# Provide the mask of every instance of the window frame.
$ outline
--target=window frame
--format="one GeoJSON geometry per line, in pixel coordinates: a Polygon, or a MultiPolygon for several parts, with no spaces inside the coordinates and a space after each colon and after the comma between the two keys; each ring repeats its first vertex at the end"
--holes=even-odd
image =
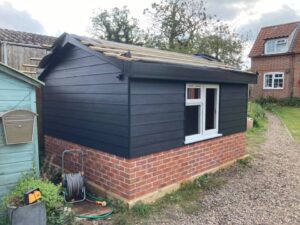
{"type": "Polygon", "coordinates": [[[283,90],[284,88],[284,84],[285,76],[284,72],[268,72],[264,73],[263,85],[263,89],[266,90],[283,90]],[[274,80],[279,78],[275,78],[275,74],[276,76],[277,74],[281,74],[282,76],[282,87],[274,87],[274,82],[275,84],[274,80]],[[272,87],[266,87],[266,76],[268,75],[272,75],[272,87]]]}
{"type": "Polygon", "coordinates": [[[221,136],[223,135],[219,133],[219,100],[220,86],[217,84],[206,84],[192,83],[188,83],[186,84],[185,95],[185,108],[189,106],[197,106],[201,107],[201,110],[199,110],[198,119],[199,123],[198,125],[199,133],[186,136],[185,137],[185,142],[183,143],[187,144],[196,142],[221,136]],[[216,94],[215,105],[216,109],[215,122],[215,128],[213,129],[207,130],[205,129],[206,111],[206,89],[208,89],[211,88],[216,89],[216,94]],[[188,88],[200,88],[200,99],[188,99],[188,88]]]}
{"type": "Polygon", "coordinates": [[[287,38],[280,38],[278,39],[272,39],[266,40],[265,44],[264,45],[264,53],[267,55],[275,54],[279,54],[288,52],[289,46],[289,39],[287,38]],[[282,41],[284,40],[286,44],[286,49],[283,51],[278,51],[278,42],[282,41]],[[268,43],[271,42],[275,42],[274,50],[273,52],[269,52],[268,49],[268,43]]]}

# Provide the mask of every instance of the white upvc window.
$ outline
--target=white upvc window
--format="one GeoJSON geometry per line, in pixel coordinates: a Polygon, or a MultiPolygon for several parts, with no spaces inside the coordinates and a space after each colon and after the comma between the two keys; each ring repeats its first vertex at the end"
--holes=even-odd
{"type": "Polygon", "coordinates": [[[284,53],[288,51],[288,42],[289,44],[288,38],[281,38],[279,39],[275,39],[267,40],[265,43],[265,54],[273,54],[284,53]]]}
{"type": "Polygon", "coordinates": [[[284,87],[284,73],[282,72],[269,72],[264,74],[264,89],[283,89],[284,87]]]}
{"type": "Polygon", "coordinates": [[[218,133],[219,115],[219,85],[201,84],[186,84],[186,95],[185,118],[185,144],[191,143],[220,136],[222,135],[218,133]]]}

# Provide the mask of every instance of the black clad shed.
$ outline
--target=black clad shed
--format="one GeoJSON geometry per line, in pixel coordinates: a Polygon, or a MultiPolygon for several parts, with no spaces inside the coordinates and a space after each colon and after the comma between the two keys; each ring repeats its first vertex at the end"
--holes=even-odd
{"type": "Polygon", "coordinates": [[[248,83],[256,83],[257,78],[255,74],[241,71],[235,68],[216,61],[211,61],[194,56],[99,40],[67,34],[63,34],[54,44],[51,53],[41,61],[40,66],[43,70],[39,78],[45,83],[43,102],[44,110],[44,133],[48,135],[127,158],[133,158],[182,146],[189,143],[245,131],[246,123],[248,92],[248,83]]]}

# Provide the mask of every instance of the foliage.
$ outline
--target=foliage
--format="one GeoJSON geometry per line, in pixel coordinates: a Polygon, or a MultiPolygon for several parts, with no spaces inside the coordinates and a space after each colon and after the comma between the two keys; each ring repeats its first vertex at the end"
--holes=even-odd
{"type": "Polygon", "coordinates": [[[224,183],[225,182],[221,179],[217,179],[216,175],[212,174],[204,174],[204,175],[200,177],[196,180],[197,184],[201,189],[206,190],[206,191],[220,188],[224,183]]]}
{"type": "Polygon", "coordinates": [[[64,202],[63,198],[60,194],[61,190],[61,186],[57,186],[47,180],[43,180],[38,178],[31,174],[28,174],[22,177],[14,189],[5,198],[1,206],[4,207],[8,204],[19,206],[24,205],[24,193],[31,189],[39,188],[42,194],[42,199],[41,201],[45,203],[47,212],[48,222],[49,225],[64,224],[69,225],[73,224],[74,220],[74,216],[70,213],[64,212],[64,202]],[[59,222],[63,221],[63,223],[59,222]]]}
{"type": "Polygon", "coordinates": [[[300,97],[293,97],[289,98],[286,98],[279,100],[279,105],[283,106],[294,107],[300,107],[300,97]]]}
{"type": "Polygon", "coordinates": [[[106,10],[99,10],[92,18],[92,33],[97,37],[114,41],[147,46],[166,50],[191,54],[207,54],[215,57],[215,58],[233,66],[242,67],[242,52],[246,44],[247,39],[235,32],[228,24],[221,21],[215,16],[209,15],[206,11],[206,2],[202,0],[162,0],[161,1],[152,3],[151,7],[144,9],[144,15],[150,19],[151,26],[143,30],[139,27],[137,19],[130,17],[130,11],[125,7],[121,8],[113,8],[110,12],[106,10]]]}
{"type": "Polygon", "coordinates": [[[53,163],[54,156],[50,156],[52,157],[47,157],[44,159],[40,169],[40,175],[43,180],[48,180],[57,185],[61,183],[62,179],[61,169],[57,167],[53,166],[52,161],[53,163]]]}
{"type": "Polygon", "coordinates": [[[123,8],[114,7],[110,12],[106,10],[99,9],[99,11],[94,13],[94,16],[91,18],[92,22],[93,32],[92,32],[95,36],[103,39],[132,44],[137,44],[140,39],[140,30],[138,24],[138,20],[134,18],[130,17],[130,11],[125,5],[123,8]]]}
{"type": "Polygon", "coordinates": [[[246,133],[247,139],[247,147],[248,153],[252,154],[256,154],[256,152],[260,150],[261,144],[265,142],[266,138],[265,137],[265,132],[267,128],[267,117],[265,116],[265,112],[263,107],[259,104],[254,102],[249,102],[248,107],[248,116],[253,118],[254,120],[254,126],[252,129],[248,129],[246,133]]]}
{"type": "Polygon", "coordinates": [[[242,168],[244,168],[249,167],[251,162],[253,159],[253,157],[252,156],[248,156],[242,159],[237,160],[237,165],[242,168]]]}
{"type": "Polygon", "coordinates": [[[252,102],[249,102],[248,105],[248,111],[247,115],[253,119],[253,122],[255,127],[258,127],[262,125],[262,121],[266,118],[265,111],[264,109],[260,104],[252,102]]]}
{"type": "Polygon", "coordinates": [[[278,99],[271,97],[267,97],[269,98],[261,98],[255,101],[261,105],[267,110],[268,110],[272,111],[274,107],[278,106],[295,107],[300,107],[300,97],[290,97],[286,98],[278,99]]]}
{"type": "Polygon", "coordinates": [[[148,15],[152,20],[153,25],[151,26],[157,28],[155,36],[160,36],[160,41],[156,47],[172,50],[184,48],[188,47],[191,43],[196,33],[200,31],[202,27],[206,25],[207,18],[207,14],[205,9],[204,0],[176,0],[172,1],[168,0],[162,0],[158,3],[154,3],[151,5],[151,9],[148,8],[144,10],[144,14],[148,15]]]}
{"type": "Polygon", "coordinates": [[[16,186],[13,190],[6,198],[5,202],[20,205],[24,205],[24,193],[31,189],[38,188],[39,188],[42,194],[42,201],[47,205],[47,209],[50,210],[54,209],[63,205],[63,199],[60,195],[60,186],[56,186],[50,182],[46,180],[42,180],[32,175],[29,175],[29,174],[20,179],[20,180],[16,186]]]}
{"type": "Polygon", "coordinates": [[[150,213],[150,206],[141,202],[139,202],[135,204],[132,208],[133,209],[131,209],[134,214],[141,217],[148,217],[150,213]]]}
{"type": "Polygon", "coordinates": [[[194,43],[194,53],[201,53],[213,56],[217,59],[223,61],[224,63],[238,67],[241,67],[243,63],[242,58],[242,52],[246,43],[247,39],[235,32],[231,30],[227,24],[220,22],[215,23],[211,25],[210,29],[205,32],[197,34],[194,43]]]}
{"type": "Polygon", "coordinates": [[[47,224],[52,225],[61,225],[59,224],[68,225],[75,225],[74,221],[75,216],[69,209],[71,208],[64,207],[60,207],[47,213],[47,224]]]}

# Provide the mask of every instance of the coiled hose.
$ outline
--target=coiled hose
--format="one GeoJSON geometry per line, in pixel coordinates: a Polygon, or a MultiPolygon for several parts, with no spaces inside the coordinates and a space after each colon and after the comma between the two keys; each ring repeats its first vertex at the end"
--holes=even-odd
{"type": "Polygon", "coordinates": [[[65,174],[66,189],[67,193],[67,197],[70,199],[74,198],[75,199],[79,197],[81,193],[85,191],[84,188],[84,178],[81,174],[80,172],[76,173],[71,173],[65,174]]]}
{"type": "MultiPolygon", "coordinates": [[[[78,198],[79,195],[83,192],[85,192],[84,182],[84,178],[81,174],[80,171],[79,173],[75,173],[65,174],[66,189],[67,193],[66,193],[68,198],[78,198]]],[[[112,209],[108,212],[100,215],[75,215],[76,217],[84,219],[101,219],[105,218],[109,216],[113,213],[113,209],[112,202],[102,198],[99,198],[95,196],[90,193],[87,193],[87,200],[88,200],[95,203],[99,201],[108,201],[107,206],[111,208],[112,209]]]]}

